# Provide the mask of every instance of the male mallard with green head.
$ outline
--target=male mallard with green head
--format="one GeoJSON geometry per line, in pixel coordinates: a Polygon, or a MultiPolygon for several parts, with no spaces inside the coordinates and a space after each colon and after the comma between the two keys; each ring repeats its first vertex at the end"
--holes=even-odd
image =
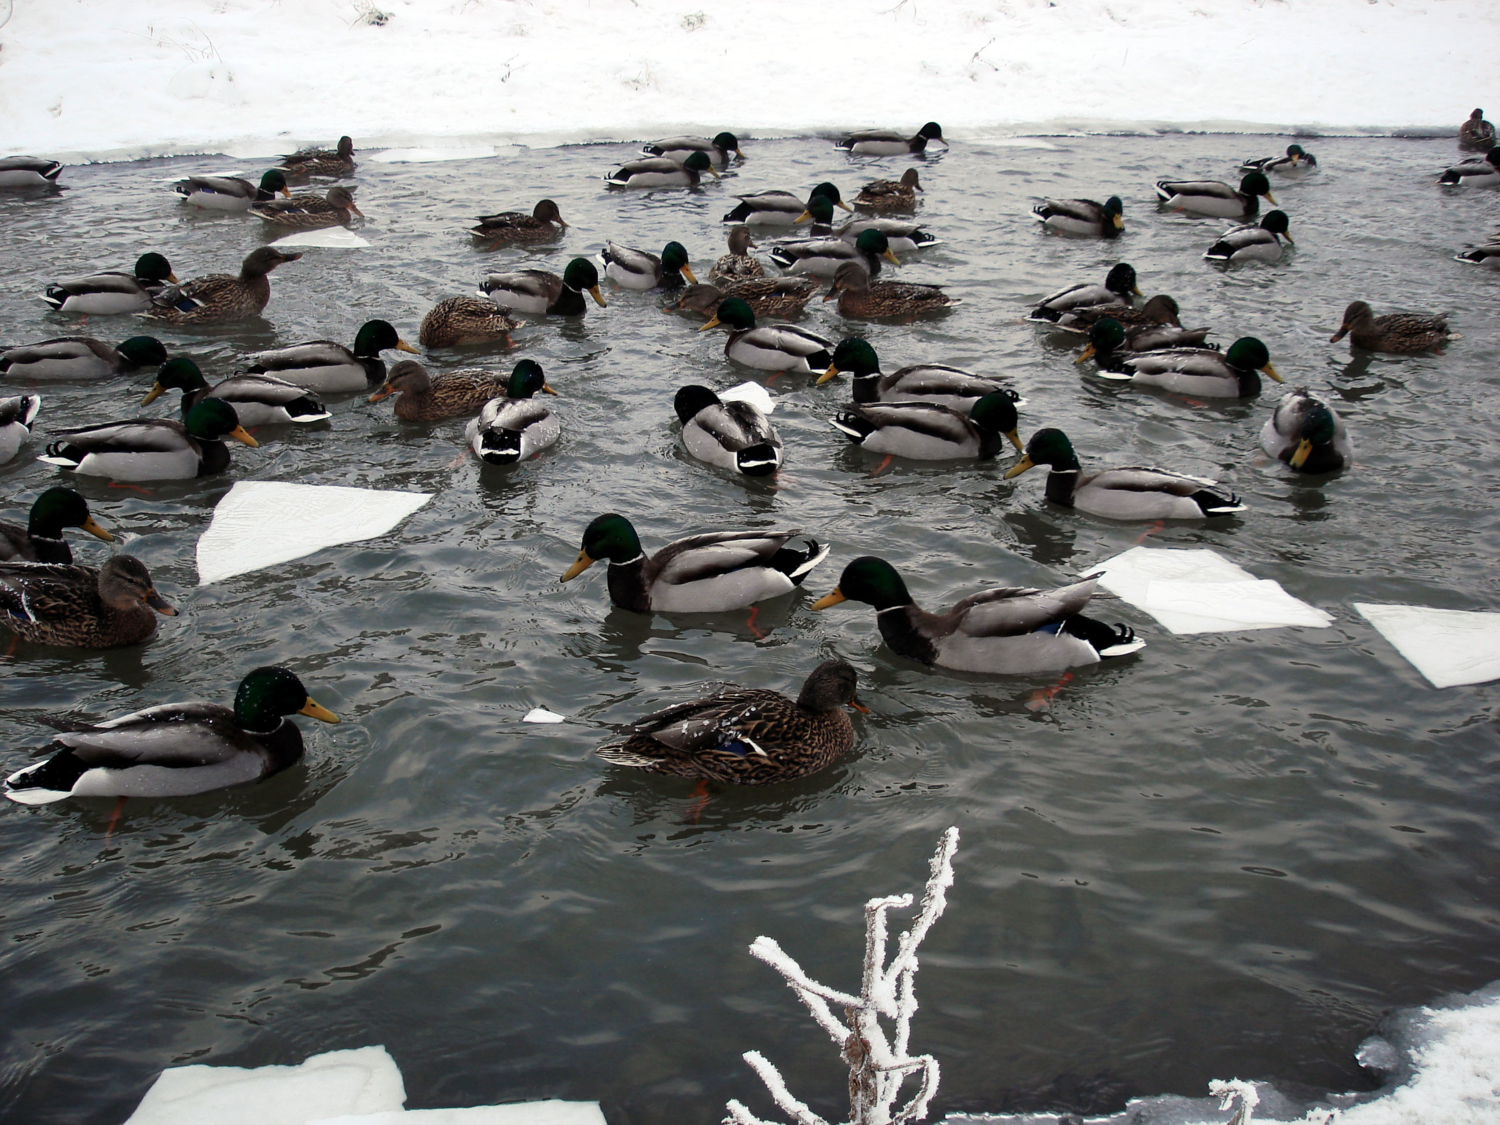
{"type": "Polygon", "coordinates": [[[757,325],[756,318],[747,302],[737,296],[723,300],[712,318],[698,330],[706,331],[724,323],[731,329],[724,350],[726,358],[753,368],[782,372],[825,370],[831,359],[832,341],[790,324],[757,325]]]}
{"type": "Polygon", "coordinates": [[[39,380],[88,381],[112,377],[138,367],[159,365],[167,360],[167,353],[159,340],[149,336],[132,337],[113,347],[93,337],[72,336],[12,347],[0,352],[0,377],[39,380]]]}
{"type": "Polygon", "coordinates": [[[1009,398],[1013,404],[1020,405],[1024,402],[1003,378],[983,377],[956,367],[939,364],[909,365],[889,374],[881,373],[879,359],[872,345],[864,339],[851,337],[840,342],[833,352],[832,361],[816,382],[820,386],[846,371],[852,376],[851,397],[856,404],[918,402],[947,407],[967,416],[977,401],[986,394],[997,393],[1009,398]]]}
{"type": "Polygon", "coordinates": [[[534,397],[537,393],[558,394],[547,384],[542,366],[527,358],[519,362],[512,371],[503,396],[493,398],[485,403],[478,417],[470,421],[466,429],[466,437],[476,456],[486,464],[509,465],[524,461],[556,443],[561,433],[560,421],[548,406],[534,397]]]}
{"type": "Polygon", "coordinates": [[[289,198],[291,194],[288,189],[286,176],[282,169],[271,169],[264,173],[258,187],[244,179],[236,177],[193,176],[177,182],[173,190],[183,197],[183,201],[203,209],[236,212],[246,212],[253,206],[271,202],[279,195],[289,198]]]}
{"type": "Polygon", "coordinates": [[[326,420],[331,416],[325,407],[310,396],[304,387],[264,374],[238,373],[210,387],[194,360],[179,357],[163,365],[153,386],[142,401],[141,406],[148,405],[169,389],[181,390],[180,410],[184,419],[198,403],[210,399],[226,401],[233,407],[240,425],[252,427],[293,423],[303,424],[326,420]]]}
{"type": "Polygon", "coordinates": [[[582,316],[588,309],[582,293],[587,292],[601,308],[608,306],[599,290],[599,274],[593,263],[584,258],[574,258],[566,266],[561,276],[543,269],[529,269],[489,275],[479,286],[480,295],[487,297],[501,307],[534,315],[582,316]]]}
{"type": "Polygon", "coordinates": [[[64,528],[76,527],[104,541],[114,541],[115,537],[93,519],[85,499],[72,488],[54,487],[43,491],[31,505],[27,526],[0,520],[0,561],[69,564],[73,562],[71,547],[63,537],[64,528]]]}
{"type": "Polygon", "coordinates": [[[78,473],[122,481],[186,479],[220,473],[230,468],[230,455],[222,439],[228,436],[254,449],[258,443],[242,428],[232,405],[220,399],[207,399],[196,404],[181,421],[162,419],[137,419],[108,423],[58,432],[58,439],[47,446],[45,455],[37,459],[78,473]]]}
{"type": "MultiPolygon", "coordinates": [[[[383,382],[386,369],[380,353],[392,349],[419,355],[416,348],[404,341],[388,321],[372,320],[360,326],[351,349],[329,340],[311,341],[283,348],[264,351],[252,354],[249,373],[269,375],[315,392],[332,394],[364,391],[383,382]]],[[[494,308],[486,303],[492,314],[494,308]]]]}
{"type": "Polygon", "coordinates": [[[1252,220],[1258,213],[1259,201],[1262,197],[1274,205],[1277,201],[1271,193],[1269,182],[1263,172],[1255,171],[1245,175],[1238,190],[1225,183],[1217,181],[1160,181],[1154,186],[1159,200],[1170,209],[1195,215],[1252,220]]]}
{"type": "Polygon", "coordinates": [[[50,285],[43,292],[41,299],[56,311],[85,315],[110,315],[139,312],[148,308],[168,283],[176,284],[178,280],[167,259],[159,253],[150,252],[140,256],[131,271],[108,271],[50,285]]]}

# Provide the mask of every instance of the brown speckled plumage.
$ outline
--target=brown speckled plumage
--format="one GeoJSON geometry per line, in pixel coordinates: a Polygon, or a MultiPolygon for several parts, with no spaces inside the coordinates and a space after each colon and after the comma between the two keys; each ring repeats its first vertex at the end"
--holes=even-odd
{"type": "Polygon", "coordinates": [[[957,299],[948,297],[939,287],[901,282],[872,281],[868,273],[856,262],[841,265],[833,278],[832,289],[824,301],[837,298],[839,314],[848,317],[873,318],[906,316],[943,311],[959,303],[957,299]]]}
{"type": "Polygon", "coordinates": [[[246,257],[238,275],[210,275],[189,281],[180,287],[167,289],[151,309],[141,314],[143,318],[177,324],[204,324],[225,322],[257,316],[263,311],[270,298],[269,273],[281,264],[299,259],[301,253],[285,253],[268,246],[259,248],[246,257]]]}
{"type": "Polygon", "coordinates": [[[1400,354],[1440,349],[1448,342],[1449,332],[1445,317],[1406,313],[1388,314],[1377,318],[1366,301],[1354,301],[1346,308],[1339,330],[1329,339],[1335,343],[1348,334],[1351,348],[1400,354]]]}
{"type": "Polygon", "coordinates": [[[821,663],[807,679],[796,702],[775,691],[722,684],[714,695],[671,707],[641,718],[624,729],[624,740],[599,747],[596,752],[609,763],[658,773],[743,784],[767,784],[804,777],[827,767],[852,749],[854,732],[845,705],[857,706],[855,669],[839,659],[821,663]]]}
{"type": "Polygon", "coordinates": [[[765,273],[763,264],[756,258],[748,253],[749,249],[755,246],[748,226],[741,224],[730,228],[727,238],[729,253],[721,256],[710,272],[710,279],[734,280],[763,277],[765,273]]]}
{"type": "Polygon", "coordinates": [[[292,229],[318,229],[338,225],[348,225],[355,215],[363,216],[356,205],[349,190],[336,185],[324,196],[308,193],[300,193],[284,199],[277,199],[257,204],[249,209],[250,213],[274,226],[292,229]]]}
{"type": "Polygon", "coordinates": [[[538,201],[531,213],[515,211],[505,212],[479,217],[477,226],[470,228],[471,233],[478,239],[492,246],[535,243],[549,241],[559,236],[568,225],[561,217],[557,204],[549,198],[538,201]]]}
{"type": "Polygon", "coordinates": [[[491,399],[506,395],[507,376],[468,370],[443,373],[433,377],[417,361],[407,360],[393,365],[381,389],[370,396],[369,401],[376,402],[393,394],[400,393],[394,405],[395,416],[404,421],[427,422],[475,414],[491,399]]]}
{"type": "Polygon", "coordinates": [[[772,278],[749,278],[736,281],[721,279],[717,283],[689,286],[676,303],[668,307],[668,311],[690,311],[708,318],[714,316],[721,302],[730,297],[738,297],[748,304],[757,319],[786,319],[799,315],[808,301],[819,287],[817,279],[789,276],[772,278]]]}
{"type": "Polygon", "coordinates": [[[339,178],[352,175],[356,167],[352,139],[348,136],[342,136],[335,150],[310,148],[283,157],[281,167],[286,180],[291,184],[304,184],[312,177],[339,178]]]}
{"type": "Polygon", "coordinates": [[[509,344],[509,335],[519,324],[492,301],[480,298],[450,297],[439,302],[424,317],[419,329],[419,343],[425,347],[432,348],[493,343],[509,344]]]}
{"type": "Polygon", "coordinates": [[[917,168],[908,168],[899,181],[878,180],[864,186],[854,199],[854,205],[857,209],[880,213],[913,211],[917,205],[915,192],[923,190],[919,182],[917,168]]]}
{"type": "Polygon", "coordinates": [[[23,639],[37,643],[61,646],[99,648],[136,644],[149,639],[157,629],[157,614],[176,615],[176,611],[158,596],[145,565],[131,555],[117,555],[100,568],[58,564],[0,563],[0,621],[23,639]]]}

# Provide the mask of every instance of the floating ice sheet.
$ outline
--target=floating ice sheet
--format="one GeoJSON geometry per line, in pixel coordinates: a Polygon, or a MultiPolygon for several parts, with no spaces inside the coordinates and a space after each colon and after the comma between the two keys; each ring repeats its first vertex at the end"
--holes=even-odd
{"type": "Polygon", "coordinates": [[[522,721],[527,723],[548,724],[556,724],[565,722],[566,718],[542,707],[538,707],[531,710],[523,717],[522,721]]]}
{"type": "Polygon", "coordinates": [[[271,242],[271,246],[296,248],[301,247],[352,249],[367,247],[371,244],[361,237],[346,229],[335,227],[296,233],[271,242]]]}
{"type": "Polygon", "coordinates": [[[1409,662],[1437,689],[1500,679],[1500,613],[1449,610],[1407,605],[1354,603],[1354,608],[1409,662]]]}
{"type": "Polygon", "coordinates": [[[308,1121],[307,1125],[605,1125],[605,1119],[597,1103],[548,1100],[544,1101],[466,1108],[413,1110],[308,1121]]]}
{"type": "Polygon", "coordinates": [[[300,1065],[251,1068],[197,1065],[165,1069],[125,1125],[302,1125],[309,1120],[355,1114],[366,1115],[400,1112],[406,1097],[400,1070],[383,1047],[374,1046],[314,1055],[300,1065]]]}
{"type": "Polygon", "coordinates": [[[1260,580],[1211,550],[1134,547],[1093,569],[1104,572],[1099,585],[1150,614],[1173,633],[1183,634],[1297,626],[1328,627],[1333,621],[1329,615],[1291,596],[1272,580],[1260,580]]]}
{"type": "Polygon", "coordinates": [[[741,401],[750,403],[758,408],[763,414],[770,415],[775,409],[774,398],[766,388],[760,384],[752,381],[748,381],[722,392],[718,396],[722,402],[741,401]]]}
{"type": "Polygon", "coordinates": [[[197,560],[200,586],[306,556],[328,547],[371,539],[386,533],[429,501],[433,494],[288,483],[238,481],[216,506],[210,527],[198,541],[197,560]]]}

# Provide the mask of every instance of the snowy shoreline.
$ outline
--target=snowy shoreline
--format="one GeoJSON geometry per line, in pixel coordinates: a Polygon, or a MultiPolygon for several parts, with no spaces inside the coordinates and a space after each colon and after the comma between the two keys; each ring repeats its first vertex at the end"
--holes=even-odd
{"type": "Polygon", "coordinates": [[[83,0],[18,3],[0,30],[0,102],[7,118],[0,149],[75,162],[210,153],[257,159],[350,133],[360,149],[417,148],[466,157],[493,155],[498,147],[622,141],[729,128],[746,137],[830,134],[866,125],[913,127],[934,118],[954,140],[980,142],[1027,135],[1160,131],[1423,136],[1448,134],[1497,87],[1489,45],[1500,40],[1500,7],[1472,0],[1206,0],[1191,8],[1150,0],[835,0],[813,7],[794,0],[731,5],[704,0],[83,0]]]}

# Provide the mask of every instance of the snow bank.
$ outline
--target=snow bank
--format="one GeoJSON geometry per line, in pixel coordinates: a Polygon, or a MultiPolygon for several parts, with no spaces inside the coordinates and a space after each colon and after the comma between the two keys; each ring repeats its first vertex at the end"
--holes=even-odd
{"type": "Polygon", "coordinates": [[[1493,47],[1500,39],[1500,5],[1484,0],[1048,0],[753,0],[304,0],[18,0],[0,32],[0,101],[6,108],[5,149],[69,160],[210,151],[257,158],[349,133],[361,149],[394,148],[390,158],[490,154],[497,145],[641,139],[675,132],[732,129],[743,135],[801,134],[873,124],[913,128],[933,118],[954,138],[979,139],[1009,132],[1171,127],[1245,131],[1453,131],[1474,106],[1497,102],[1493,47]]]}
{"type": "MultiPolygon", "coordinates": [[[[1331,1095],[1311,1105],[1296,1103],[1267,1083],[1230,1082],[1214,1084],[1218,1088],[1237,1092],[1248,1089],[1254,1112],[1242,1120],[1292,1122],[1308,1125],[1491,1125],[1500,1119],[1500,981],[1478,991],[1437,1005],[1403,1011],[1390,1020],[1385,1037],[1366,1040],[1356,1055],[1363,1066],[1390,1075],[1389,1085],[1374,1095],[1331,1095]]],[[[1132,1100],[1123,1112],[1104,1118],[1086,1118],[1087,1125],[1223,1125],[1227,1117],[1219,1098],[1156,1097],[1132,1100]]],[[[1060,1119],[1054,1114],[1027,1115],[949,1115],[944,1125],[1054,1125],[1060,1119]]]]}

